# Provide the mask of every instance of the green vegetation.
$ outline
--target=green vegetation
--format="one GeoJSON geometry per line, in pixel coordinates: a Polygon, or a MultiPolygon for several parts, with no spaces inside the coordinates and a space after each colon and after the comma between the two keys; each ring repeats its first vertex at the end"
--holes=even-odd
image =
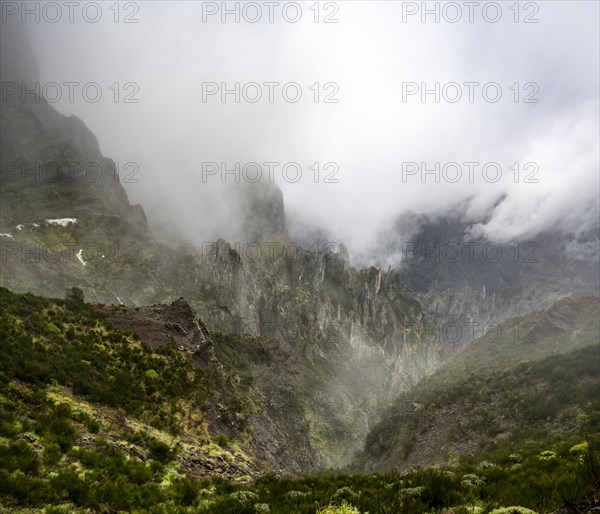
{"type": "Polygon", "coordinates": [[[82,289],[78,287],[74,286],[66,288],[65,295],[65,299],[69,301],[78,301],[83,302],[84,300],[84,293],[82,289]]]}
{"type": "MultiPolygon", "coordinates": [[[[127,511],[132,512],[197,512],[207,513],[254,512],[313,514],[350,514],[372,512],[400,513],[437,512],[456,513],[479,512],[512,513],[547,512],[561,505],[579,503],[600,486],[600,440],[591,438],[582,462],[570,452],[568,445],[560,444],[555,447],[557,458],[551,463],[542,460],[534,453],[525,454],[523,464],[515,469],[508,455],[499,455],[495,466],[482,470],[474,466],[462,465],[451,470],[430,469],[418,470],[402,475],[395,473],[368,475],[325,475],[292,480],[266,475],[248,486],[237,485],[216,477],[195,482],[179,476],[165,484],[163,478],[169,464],[150,458],[145,461],[131,458],[102,439],[89,450],[72,445],[76,423],[67,412],[58,413],[60,407],[45,405],[45,409],[57,416],[57,426],[48,429],[33,443],[26,439],[0,444],[0,497],[6,506],[39,508],[45,505],[64,505],[72,512],[88,508],[95,512],[127,511]],[[66,446],[52,453],[53,444],[57,439],[65,441],[66,446]],[[520,510],[504,508],[516,504],[522,506],[520,510]],[[351,499],[341,499],[350,492],[351,499]],[[42,451],[36,449],[36,445],[43,445],[42,451]]],[[[35,424],[29,428],[37,431],[39,427],[35,424]]]]}
{"type": "Polygon", "coordinates": [[[600,398],[597,392],[600,385],[599,346],[593,345],[563,354],[551,356],[536,362],[526,362],[512,369],[485,375],[472,375],[467,379],[441,385],[435,376],[402,395],[388,414],[369,434],[366,444],[367,450],[375,454],[385,455],[396,452],[400,459],[404,460],[414,454],[423,453],[424,446],[432,443],[424,436],[442,425],[447,431],[447,435],[435,444],[449,446],[468,443],[471,450],[478,453],[502,451],[517,452],[521,446],[546,442],[550,443],[580,433],[598,433],[600,429],[600,398]]]}
{"type": "MultiPolygon", "coordinates": [[[[63,504],[67,501],[79,507],[124,510],[171,501],[185,506],[192,485],[178,456],[190,448],[212,462],[209,451],[213,446],[205,421],[208,399],[220,385],[212,375],[193,366],[189,357],[169,346],[152,350],[133,335],[121,332],[106,322],[103,314],[76,298],[64,301],[37,297],[29,294],[16,295],[0,287],[0,504],[13,507],[63,504]]],[[[237,447],[227,455],[245,472],[245,455],[237,447]]],[[[217,440],[229,442],[224,435],[217,440]]],[[[214,459],[223,458],[218,451],[214,459]]]]}
{"type": "MultiPolygon", "coordinates": [[[[247,469],[243,480],[227,480],[217,470],[208,477],[186,463],[185,453],[193,444],[196,452],[202,449],[213,464],[222,461],[245,461],[237,440],[222,434],[213,438],[207,432],[205,418],[216,389],[224,386],[209,372],[194,368],[190,356],[168,346],[152,350],[136,337],[117,330],[106,322],[102,313],[78,300],[51,300],[28,295],[16,295],[0,287],[0,503],[6,512],[60,512],[205,513],[342,514],[389,513],[543,513],[565,505],[583,505],[600,488],[600,436],[556,434],[496,448],[468,457],[453,466],[365,475],[327,474],[294,479],[258,474],[247,469]]],[[[535,365],[524,364],[512,379],[508,373],[497,379],[503,388],[509,379],[519,380],[527,392],[529,384],[522,374],[529,376],[533,386],[543,377],[556,383],[543,391],[549,399],[558,388],[574,383],[569,392],[581,406],[596,400],[587,388],[586,371],[594,355],[588,348],[560,356],[560,375],[552,358],[535,365]]],[[[243,343],[228,336],[214,337],[225,346],[218,351],[224,362],[235,360],[234,348],[243,343]]],[[[266,347],[246,345],[246,366],[255,361],[268,362],[271,354],[266,347]]],[[[457,399],[468,400],[482,384],[473,379],[473,390],[456,389],[457,399]]],[[[548,413],[531,410],[528,420],[533,423],[548,413]]],[[[234,381],[236,389],[244,380],[244,371],[234,381]]]]}
{"type": "Polygon", "coordinates": [[[36,390],[43,390],[45,384],[51,383],[71,388],[74,393],[94,402],[121,409],[160,429],[168,429],[175,433],[180,429],[178,412],[182,401],[187,400],[200,407],[206,399],[202,394],[205,389],[201,371],[196,368],[174,348],[166,347],[153,351],[130,335],[122,333],[103,321],[103,317],[89,305],[76,301],[49,300],[29,295],[15,295],[0,287],[0,337],[2,344],[0,351],[0,369],[5,376],[24,382],[36,390]]]}

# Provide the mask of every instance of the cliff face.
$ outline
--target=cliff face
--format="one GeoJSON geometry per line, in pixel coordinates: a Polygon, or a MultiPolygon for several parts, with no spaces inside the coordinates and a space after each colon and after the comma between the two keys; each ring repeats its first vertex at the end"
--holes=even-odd
{"type": "Polygon", "coordinates": [[[96,137],[78,117],[61,115],[39,94],[40,86],[35,60],[24,32],[24,25],[16,21],[3,23],[1,70],[3,93],[0,126],[2,137],[0,141],[2,179],[2,207],[0,213],[0,229],[4,232],[14,231],[16,226],[42,222],[46,219],[81,218],[100,216],[119,218],[127,223],[130,231],[138,237],[147,233],[146,219],[141,205],[131,206],[120,182],[115,163],[101,154],[96,137]]]}
{"type": "Polygon", "coordinates": [[[294,433],[294,426],[303,427],[310,439],[297,446],[299,454],[312,457],[311,467],[335,467],[347,464],[383,408],[399,393],[433,370],[439,362],[439,345],[425,336],[427,324],[421,308],[394,270],[384,273],[375,268],[359,271],[351,267],[344,252],[321,254],[298,250],[292,257],[288,247],[283,254],[245,259],[227,243],[220,241],[203,266],[188,268],[189,280],[202,295],[190,295],[190,302],[206,318],[208,326],[225,332],[246,333],[273,339],[284,356],[279,373],[273,374],[260,367],[253,370],[255,384],[273,406],[261,415],[274,416],[273,423],[285,434],[294,433]],[[295,412],[289,410],[290,398],[297,402],[295,412]]]}

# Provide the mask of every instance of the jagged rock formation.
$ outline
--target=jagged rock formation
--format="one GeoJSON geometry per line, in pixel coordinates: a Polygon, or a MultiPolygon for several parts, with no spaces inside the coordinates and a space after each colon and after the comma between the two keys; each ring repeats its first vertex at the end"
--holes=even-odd
{"type": "MultiPolygon", "coordinates": [[[[440,358],[439,347],[424,335],[427,324],[421,308],[393,270],[383,273],[375,268],[358,271],[351,267],[344,252],[319,254],[298,249],[293,258],[277,255],[245,260],[228,244],[221,240],[206,265],[194,267],[189,282],[206,291],[203,297],[191,297],[190,301],[214,329],[265,336],[276,340],[280,350],[286,353],[287,384],[269,374],[258,373],[254,379],[270,398],[289,395],[291,385],[295,395],[306,395],[303,411],[298,414],[298,424],[310,420],[316,455],[321,454],[320,466],[338,466],[348,462],[352,452],[383,406],[435,368],[440,358]]],[[[285,406],[286,398],[279,400],[285,406]]]]}

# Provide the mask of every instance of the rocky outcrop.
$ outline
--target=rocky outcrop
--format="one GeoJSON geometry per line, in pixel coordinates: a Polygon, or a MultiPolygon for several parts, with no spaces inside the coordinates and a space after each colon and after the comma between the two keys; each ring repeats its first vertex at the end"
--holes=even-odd
{"type": "Polygon", "coordinates": [[[111,306],[103,306],[99,308],[105,313],[109,322],[117,328],[126,332],[136,333],[144,342],[154,349],[169,345],[174,345],[183,351],[194,352],[205,352],[212,348],[212,342],[208,329],[200,317],[196,315],[190,306],[182,297],[167,305],[159,304],[139,308],[127,309],[123,307],[111,306]]]}
{"type": "Polygon", "coordinates": [[[426,335],[427,323],[421,307],[401,281],[396,270],[381,271],[375,268],[358,271],[349,264],[346,251],[317,253],[289,247],[271,248],[272,252],[250,256],[220,240],[198,266],[188,269],[188,282],[204,294],[190,295],[190,302],[209,322],[210,329],[266,337],[276,342],[275,354],[283,353],[279,374],[260,366],[253,368],[253,379],[258,391],[273,402],[273,407],[260,415],[270,417],[271,423],[255,418],[258,425],[274,424],[278,433],[289,434],[293,429],[290,421],[311,437],[297,448],[303,458],[288,456],[294,470],[341,466],[347,464],[383,408],[398,394],[435,369],[440,359],[439,345],[426,335]],[[287,413],[280,416],[281,408],[287,413]]]}

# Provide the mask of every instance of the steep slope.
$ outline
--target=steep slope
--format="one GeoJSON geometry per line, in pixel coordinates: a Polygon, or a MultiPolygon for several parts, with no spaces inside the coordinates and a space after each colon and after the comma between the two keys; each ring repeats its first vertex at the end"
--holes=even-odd
{"type": "MultiPolygon", "coordinates": [[[[233,478],[256,472],[266,464],[253,455],[249,456],[238,446],[233,446],[241,456],[229,466],[220,465],[215,441],[228,441],[221,429],[224,420],[215,420],[211,414],[220,400],[223,404],[242,406],[245,411],[252,409],[252,394],[249,385],[236,385],[236,371],[222,366],[210,350],[210,338],[200,320],[189,318],[189,307],[183,302],[149,308],[144,317],[146,330],[142,340],[137,334],[116,329],[108,320],[118,316],[113,311],[119,307],[90,306],[79,301],[52,300],[30,295],[16,295],[0,287],[0,329],[2,334],[1,359],[2,374],[7,396],[15,400],[37,393],[51,410],[51,403],[68,404],[70,414],[81,413],[81,419],[75,416],[81,434],[79,446],[93,446],[96,440],[107,438],[111,444],[137,455],[144,455],[152,449],[147,445],[156,438],[174,451],[165,455],[177,456],[177,468],[184,474],[197,477],[217,473],[233,478]],[[185,343],[181,338],[183,320],[190,320],[193,325],[186,334],[185,343]]],[[[244,420],[240,417],[231,432],[238,444],[249,450],[244,420]]],[[[76,443],[74,439],[64,443],[63,451],[76,443]]],[[[74,437],[74,428],[68,433],[74,437]]]]}
{"type": "Polygon", "coordinates": [[[126,224],[135,238],[148,232],[142,206],[131,206],[119,179],[119,171],[114,162],[101,154],[97,139],[80,119],[75,116],[66,117],[60,114],[40,94],[40,83],[35,58],[31,51],[23,23],[12,21],[3,22],[0,68],[3,85],[3,94],[0,115],[0,151],[2,168],[2,208],[0,212],[0,229],[4,232],[15,229],[17,225],[29,226],[47,219],[104,217],[115,218],[126,224]]]}
{"type": "Polygon", "coordinates": [[[382,421],[368,436],[365,449],[356,462],[366,470],[409,469],[415,466],[457,462],[459,457],[487,450],[509,449],[518,445],[566,436],[584,431],[599,432],[600,409],[596,392],[600,381],[598,298],[565,298],[547,310],[503,323],[504,334],[493,343],[484,337],[478,340],[435,373],[408,392],[401,395],[382,421]],[[536,340],[515,340],[513,328],[519,324],[535,328],[536,340]]]}
{"type": "MultiPolygon", "coordinates": [[[[519,455],[497,454],[493,460],[476,464],[483,456],[447,470],[429,469],[400,475],[396,472],[379,475],[326,475],[284,479],[264,472],[273,469],[272,460],[301,459],[295,445],[312,444],[306,421],[297,417],[303,391],[292,390],[299,402],[287,397],[284,405],[273,407],[249,372],[260,363],[266,373],[277,373],[284,356],[277,353],[274,340],[211,333],[183,300],[141,308],[89,305],[73,299],[67,301],[15,294],[0,288],[0,502],[5,512],[170,512],[174,513],[271,512],[280,514],[326,512],[393,512],[408,514],[444,508],[449,514],[483,510],[497,514],[513,511],[491,509],[517,504],[537,510],[516,512],[549,512],[568,502],[573,507],[556,513],[582,512],[598,505],[594,497],[600,465],[600,441],[596,438],[581,439],[578,434],[522,445],[519,455]],[[120,325],[139,334],[119,330],[120,325]],[[288,426],[279,424],[288,417],[288,426]]],[[[565,375],[552,386],[556,389],[570,383],[567,393],[592,398],[589,388],[580,388],[597,349],[586,348],[558,356],[565,375]]],[[[541,370],[534,366],[526,377],[503,377],[529,386],[556,368],[557,362],[548,361],[541,370]]]]}

